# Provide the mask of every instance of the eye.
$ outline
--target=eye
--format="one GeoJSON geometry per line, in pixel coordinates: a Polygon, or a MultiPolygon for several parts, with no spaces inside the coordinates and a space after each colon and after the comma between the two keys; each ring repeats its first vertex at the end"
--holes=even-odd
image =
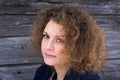
{"type": "Polygon", "coordinates": [[[63,43],[64,42],[61,38],[57,38],[56,41],[59,43],[63,43]]]}
{"type": "Polygon", "coordinates": [[[43,34],[43,38],[48,39],[49,38],[48,34],[44,33],[43,34]]]}

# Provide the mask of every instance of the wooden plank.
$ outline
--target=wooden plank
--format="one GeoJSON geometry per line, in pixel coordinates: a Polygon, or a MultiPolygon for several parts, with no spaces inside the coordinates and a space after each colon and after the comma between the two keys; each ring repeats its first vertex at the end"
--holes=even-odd
{"type": "MultiPolygon", "coordinates": [[[[75,7],[75,6],[79,8],[80,7],[89,11],[90,11],[91,14],[106,14],[104,15],[109,14],[119,15],[120,13],[120,2],[112,2],[114,3],[110,2],[112,3],[104,4],[95,5],[87,4],[82,5],[79,3],[60,3],[57,4],[59,5],[69,5],[75,7]]],[[[11,5],[0,5],[0,14],[36,14],[39,10],[43,10],[44,9],[50,5],[53,5],[52,3],[42,3],[38,2],[40,3],[32,3],[28,5],[30,6],[25,6],[11,5]]],[[[55,5],[54,3],[55,6],[57,3],[55,5]]]]}
{"type": "MultiPolygon", "coordinates": [[[[77,2],[81,4],[97,4],[106,3],[115,2],[119,2],[119,0],[108,0],[110,1],[106,0],[90,0],[92,1],[88,0],[83,0],[85,1],[81,0],[42,0],[43,1],[47,1],[55,3],[77,3],[77,2]]],[[[41,2],[41,0],[38,0],[39,1],[41,2]]]]}
{"type": "MultiPolygon", "coordinates": [[[[0,16],[0,25],[1,23],[0,28],[0,36],[21,36],[28,35],[30,34],[30,30],[33,23],[36,17],[34,14],[34,16],[22,15],[3,15],[5,16],[0,16]]],[[[99,26],[103,29],[107,31],[110,30],[120,30],[120,16],[93,16],[96,20],[99,26]]]]}
{"type": "Polygon", "coordinates": [[[120,58],[120,44],[119,46],[120,42],[120,32],[109,32],[111,33],[106,33],[106,44],[108,47],[108,55],[109,59],[114,58],[120,58]]]}
{"type": "Polygon", "coordinates": [[[93,17],[101,28],[105,30],[120,30],[120,16],[114,16],[112,15],[108,16],[110,15],[106,16],[102,16],[104,15],[97,16],[93,15],[92,17],[93,17]]]}
{"type": "Polygon", "coordinates": [[[97,0],[91,0],[93,1],[85,0],[84,1],[78,0],[73,0],[75,1],[71,0],[28,0],[30,1],[26,0],[16,0],[18,1],[12,0],[0,0],[0,4],[3,5],[24,5],[22,6],[26,5],[24,6],[30,5],[28,4],[35,2],[33,3],[37,2],[35,3],[40,2],[44,2],[57,3],[74,3],[87,4],[93,4],[91,5],[98,4],[103,4],[116,3],[120,2],[119,0],[108,0],[110,1],[104,0],[99,0],[101,1],[97,0]]]}
{"type": "Polygon", "coordinates": [[[41,62],[41,59],[37,56],[38,57],[34,57],[37,55],[31,54],[29,53],[28,48],[29,41],[29,37],[9,37],[11,38],[7,37],[9,38],[0,38],[0,66],[8,65],[15,64],[28,64],[37,63],[41,62]]]}
{"type": "Polygon", "coordinates": [[[26,6],[30,4],[30,3],[37,2],[37,0],[0,0],[0,5],[17,5],[21,6],[19,5],[26,6]]]}
{"type": "Polygon", "coordinates": [[[36,69],[40,66],[40,64],[38,65],[31,65],[23,66],[25,65],[20,66],[16,66],[6,67],[8,66],[4,67],[0,67],[0,80],[33,80],[33,78],[35,74],[36,69]]]}
{"type": "Polygon", "coordinates": [[[117,60],[106,60],[105,65],[103,69],[103,72],[118,72],[116,71],[120,72],[120,59],[115,59],[117,60]]]}
{"type": "MultiPolygon", "coordinates": [[[[33,80],[34,75],[36,70],[41,64],[37,64],[39,65],[28,65],[16,66],[12,66],[0,67],[0,79],[3,80],[9,80],[7,79],[12,80],[33,80]]],[[[120,78],[119,73],[120,75],[120,62],[119,64],[120,60],[107,60],[106,64],[104,65],[106,65],[103,71],[102,70],[99,74],[101,78],[101,80],[109,80],[107,79],[112,80],[119,80],[120,78]]]]}
{"type": "Polygon", "coordinates": [[[120,14],[120,2],[116,3],[114,3],[106,4],[102,3],[104,4],[101,4],[97,5],[99,4],[95,5],[89,4],[90,5],[84,4],[85,5],[80,5],[80,3],[64,3],[64,5],[69,5],[74,7],[75,6],[81,9],[81,8],[86,10],[92,14],[96,14],[94,15],[99,14],[103,14],[101,15],[105,14],[104,15],[114,14],[115,15],[120,14]]]}
{"type": "Polygon", "coordinates": [[[0,25],[1,23],[0,28],[0,36],[9,36],[14,35],[12,36],[26,35],[30,34],[30,29],[34,20],[35,20],[35,16],[31,16],[21,15],[17,16],[16,14],[15,16],[13,15],[11,16],[0,16],[0,25]]]}
{"type": "Polygon", "coordinates": [[[120,59],[116,59],[118,60],[107,60],[104,68],[103,71],[100,72],[101,80],[119,80],[120,78],[119,74],[120,76],[120,59]]]}
{"type": "Polygon", "coordinates": [[[40,10],[42,10],[49,6],[49,4],[47,3],[38,3],[34,4],[36,3],[32,3],[26,6],[18,5],[0,5],[0,14],[35,14],[40,10]]]}

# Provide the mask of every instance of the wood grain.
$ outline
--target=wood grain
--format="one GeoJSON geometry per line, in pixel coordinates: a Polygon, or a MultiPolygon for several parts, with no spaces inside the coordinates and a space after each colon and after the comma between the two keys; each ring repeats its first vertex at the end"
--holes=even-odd
{"type": "Polygon", "coordinates": [[[14,65],[21,64],[25,64],[40,63],[41,61],[42,60],[38,57],[34,57],[37,55],[31,54],[29,53],[28,48],[29,41],[29,37],[9,37],[11,38],[8,37],[6,38],[0,38],[0,66],[9,65],[13,64],[14,65]]]}
{"type": "Polygon", "coordinates": [[[118,60],[107,60],[104,68],[103,71],[102,71],[99,73],[101,78],[101,80],[109,80],[107,79],[112,80],[119,80],[120,78],[119,74],[120,76],[120,59],[116,59],[118,60]]]}
{"type": "Polygon", "coordinates": [[[108,52],[109,58],[117,58],[115,59],[119,58],[120,60],[120,44],[119,46],[120,42],[120,32],[113,32],[109,33],[106,33],[106,44],[108,48],[108,52]]]}
{"type": "Polygon", "coordinates": [[[38,65],[28,65],[24,66],[23,64],[23,66],[19,66],[7,67],[8,66],[4,67],[0,67],[0,79],[3,80],[33,80],[35,73],[36,69],[40,66],[40,64],[38,65]]]}
{"type": "MultiPolygon", "coordinates": [[[[86,5],[87,4],[80,5],[80,3],[62,3],[57,5],[69,5],[75,7],[75,6],[79,8],[82,8],[87,10],[92,14],[100,14],[109,15],[110,14],[115,15],[119,15],[120,13],[120,2],[116,2],[115,4],[115,2],[112,2],[107,4],[102,3],[104,4],[94,5],[90,4],[86,5]]],[[[38,2],[40,3],[32,3],[26,6],[16,5],[0,5],[0,14],[36,14],[37,12],[42,10],[51,5],[56,5],[52,3],[42,3],[38,2]]]]}
{"type": "MultiPolygon", "coordinates": [[[[92,1],[88,0],[83,0],[85,1],[81,0],[42,0],[43,1],[47,1],[55,3],[53,2],[61,3],[59,2],[66,3],[77,3],[77,2],[81,4],[93,4],[91,5],[96,4],[98,4],[105,3],[103,4],[108,3],[112,2],[110,3],[115,2],[116,3],[120,1],[118,0],[108,0],[110,1],[106,0],[90,0],[92,1]]],[[[39,1],[41,2],[41,0],[38,0],[39,1]]]]}
{"type": "Polygon", "coordinates": [[[5,16],[0,16],[0,25],[1,23],[0,28],[0,36],[9,36],[14,35],[12,36],[17,36],[21,35],[22,36],[30,34],[30,29],[34,20],[35,20],[35,16],[31,16],[21,15],[18,16],[18,15],[13,16],[15,15],[9,16],[7,16],[3,15],[5,16]]]}
{"type": "MultiPolygon", "coordinates": [[[[30,35],[31,31],[32,31],[31,28],[33,23],[34,23],[36,16],[36,15],[31,16],[29,15],[3,15],[5,16],[0,16],[0,25],[1,23],[0,28],[0,36],[26,36],[30,35]]],[[[96,18],[96,20],[98,24],[103,30],[107,31],[111,30],[115,30],[120,31],[120,16],[98,16],[92,15],[95,20],[96,18]]]]}

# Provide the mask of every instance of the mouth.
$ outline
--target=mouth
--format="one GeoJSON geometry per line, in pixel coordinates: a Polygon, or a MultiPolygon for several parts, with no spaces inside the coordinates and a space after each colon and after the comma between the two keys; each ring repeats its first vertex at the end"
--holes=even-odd
{"type": "Polygon", "coordinates": [[[57,56],[53,55],[52,55],[48,53],[44,53],[44,55],[48,58],[52,58],[57,56]]]}

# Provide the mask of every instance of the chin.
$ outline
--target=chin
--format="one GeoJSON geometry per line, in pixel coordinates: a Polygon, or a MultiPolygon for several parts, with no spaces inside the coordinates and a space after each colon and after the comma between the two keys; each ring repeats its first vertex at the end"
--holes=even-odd
{"type": "Polygon", "coordinates": [[[50,66],[54,66],[54,63],[53,62],[44,60],[44,62],[45,64],[50,66]]]}

